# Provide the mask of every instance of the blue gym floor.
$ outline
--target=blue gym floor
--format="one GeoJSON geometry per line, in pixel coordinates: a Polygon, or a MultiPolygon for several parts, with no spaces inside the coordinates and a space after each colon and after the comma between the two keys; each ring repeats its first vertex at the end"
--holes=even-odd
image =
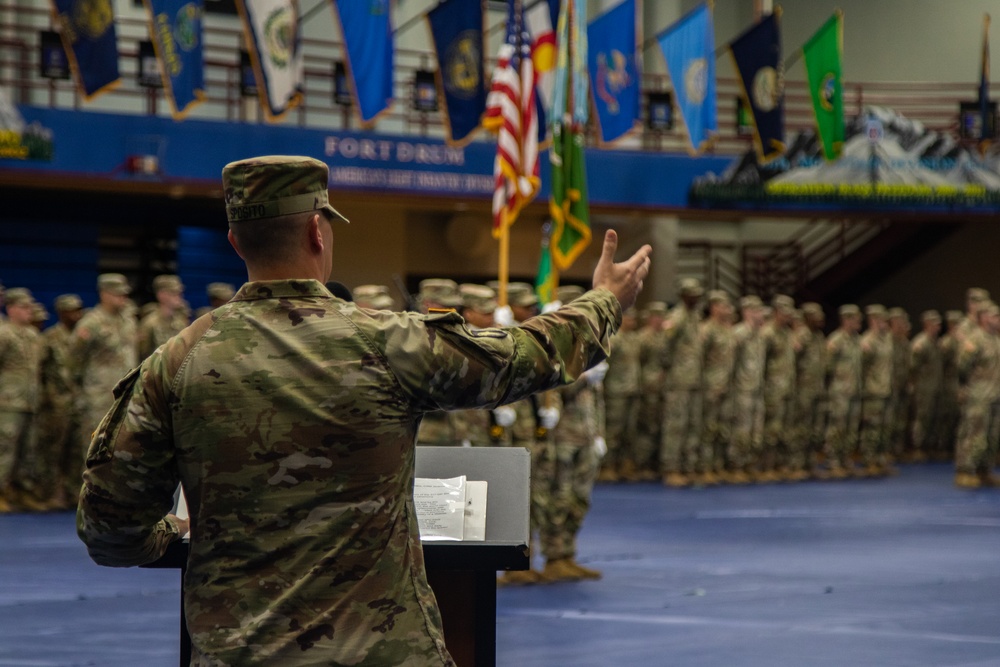
{"type": "MultiPolygon", "coordinates": [[[[599,485],[581,538],[579,561],[604,572],[604,580],[499,590],[498,595],[498,665],[526,667],[633,665],[760,666],[845,665],[965,667],[1000,665],[1000,490],[960,491],[952,487],[950,465],[902,466],[901,475],[892,479],[669,491],[658,485],[599,485]]],[[[177,571],[117,570],[93,566],[75,535],[71,514],[0,516],[0,666],[174,667],[177,663],[179,587],[177,571]]]]}

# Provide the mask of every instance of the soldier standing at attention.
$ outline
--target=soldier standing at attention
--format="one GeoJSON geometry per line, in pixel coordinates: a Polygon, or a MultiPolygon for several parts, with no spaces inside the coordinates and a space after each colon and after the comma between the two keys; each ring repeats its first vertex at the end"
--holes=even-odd
{"type": "Polygon", "coordinates": [[[909,337],[912,327],[908,314],[901,308],[895,307],[888,310],[888,322],[893,347],[892,360],[892,394],[888,416],[889,422],[886,429],[887,439],[886,445],[887,455],[892,461],[901,459],[908,444],[908,430],[911,400],[910,381],[910,354],[911,350],[909,337]]]}
{"type": "Polygon", "coordinates": [[[708,317],[702,326],[704,392],[703,409],[703,428],[698,455],[703,472],[699,481],[707,485],[718,484],[721,480],[719,474],[724,472],[726,467],[725,450],[731,440],[731,388],[733,374],[736,342],[733,330],[733,308],[728,294],[720,290],[712,290],[707,294],[708,308],[708,317]]]}
{"type": "MultiPolygon", "coordinates": [[[[417,298],[422,314],[454,311],[462,306],[462,300],[458,290],[458,285],[455,281],[448,279],[431,278],[420,281],[417,298]]],[[[457,431],[458,414],[440,410],[426,413],[418,429],[418,443],[423,445],[442,446],[457,446],[462,443],[457,431]]]]}
{"type": "Polygon", "coordinates": [[[107,273],[98,276],[99,303],[82,317],[72,333],[69,353],[71,377],[77,389],[77,411],[80,421],[80,436],[83,443],[82,448],[86,451],[92,436],[114,400],[112,391],[119,380],[137,365],[136,327],[134,319],[127,313],[128,296],[132,290],[123,274],[107,273]]]}
{"type": "Polygon", "coordinates": [[[657,301],[647,305],[645,318],[639,333],[639,347],[641,394],[634,452],[636,471],[635,475],[639,480],[648,481],[658,478],[655,469],[659,467],[653,458],[658,457],[661,429],[664,409],[663,400],[664,371],[660,364],[661,351],[666,343],[662,328],[667,310],[666,303],[657,301]]]}
{"type": "Polygon", "coordinates": [[[0,326],[0,512],[8,512],[21,509],[37,511],[48,509],[35,486],[39,461],[37,449],[37,411],[39,400],[39,369],[41,349],[40,337],[32,322],[35,301],[30,291],[23,288],[12,288],[6,291],[7,321],[0,326]]]}
{"type": "Polygon", "coordinates": [[[154,350],[188,325],[188,315],[183,295],[184,287],[177,275],[160,275],[153,278],[153,288],[157,305],[151,312],[142,318],[138,326],[138,353],[140,361],[145,358],[154,350]]]}
{"type": "Polygon", "coordinates": [[[764,415],[763,454],[759,481],[770,482],[786,480],[789,476],[788,464],[790,450],[796,447],[786,429],[789,424],[789,406],[795,386],[795,364],[796,354],[791,328],[794,311],[794,301],[790,296],[778,294],[772,300],[772,318],[762,329],[765,351],[764,390],[764,415]]]}
{"type": "Polygon", "coordinates": [[[85,452],[81,447],[81,438],[78,431],[79,424],[75,412],[75,388],[71,379],[68,354],[72,331],[83,315],[83,301],[75,294],[62,294],[55,299],[55,310],[60,321],[44,330],[42,337],[41,372],[41,397],[39,411],[39,441],[46,467],[52,472],[48,483],[48,500],[53,509],[68,509],[74,506],[79,487],[85,452]]]}
{"type": "Polygon", "coordinates": [[[980,302],[977,314],[979,325],[969,330],[959,345],[958,367],[961,384],[961,412],[956,447],[954,484],[961,488],[974,489],[983,486],[996,486],[998,481],[992,473],[996,458],[998,424],[994,411],[996,402],[1000,396],[1000,326],[1000,310],[993,302],[980,302]]]}
{"type": "Polygon", "coordinates": [[[631,306],[648,270],[648,245],[623,264],[612,263],[618,236],[609,230],[594,278],[595,289],[554,313],[534,318],[523,326],[477,336],[456,313],[425,315],[365,310],[332,296],[323,284],[332,273],[335,226],[343,218],[328,204],[328,166],[311,158],[273,156],[231,163],[222,170],[232,245],[247,263],[249,282],[213,318],[202,318],[163,346],[118,384],[116,402],[89,450],[77,520],[79,534],[97,563],[122,567],[154,561],[189,526],[168,513],[178,481],[188,493],[191,536],[184,604],[194,663],[240,665],[454,665],[444,643],[440,613],[426,578],[412,496],[416,431],[423,413],[431,410],[495,406],[573,380],[606,355],[623,307],[631,306]]]}
{"type": "Polygon", "coordinates": [[[804,326],[797,332],[795,343],[796,355],[796,380],[793,407],[794,413],[791,421],[792,441],[795,445],[790,454],[789,464],[791,479],[798,481],[804,480],[816,473],[818,458],[823,441],[822,418],[826,401],[826,342],[823,332],[826,317],[819,303],[809,302],[802,305],[804,326]]]}
{"type": "Polygon", "coordinates": [[[852,458],[858,444],[862,374],[862,357],[859,335],[861,324],[861,312],[857,305],[845,304],[839,308],[840,326],[827,339],[827,375],[828,417],[826,433],[826,456],[829,477],[833,479],[844,479],[850,475],[853,467],[852,458]]]}
{"type": "Polygon", "coordinates": [[[231,284],[223,282],[211,282],[206,287],[206,292],[209,302],[209,306],[200,308],[194,313],[194,320],[227,303],[235,294],[235,288],[231,284]]]}
{"type": "Polygon", "coordinates": [[[934,434],[934,454],[936,459],[950,461],[954,460],[955,442],[959,418],[959,403],[958,399],[960,386],[957,364],[959,349],[957,330],[963,318],[961,311],[951,310],[946,312],[947,332],[939,338],[938,345],[941,355],[942,369],[941,394],[938,425],[934,434]]]}
{"type": "Polygon", "coordinates": [[[886,472],[885,450],[887,442],[892,381],[893,343],[888,329],[886,309],[880,303],[865,307],[869,326],[860,341],[862,356],[862,401],[860,445],[861,460],[864,466],[863,475],[870,477],[883,476],[886,472]]]}
{"type": "Polygon", "coordinates": [[[929,310],[921,315],[922,331],[912,340],[908,383],[912,388],[912,417],[910,431],[910,438],[913,448],[911,460],[917,463],[926,461],[929,447],[940,418],[939,408],[941,401],[943,372],[944,368],[939,341],[941,318],[937,311],[929,310]]]}
{"type": "Polygon", "coordinates": [[[659,365],[664,371],[664,402],[663,424],[661,428],[660,457],[662,483],[667,486],[682,487],[689,485],[700,472],[697,456],[701,434],[702,400],[702,351],[700,331],[700,316],[697,307],[703,294],[703,289],[698,279],[682,279],[680,287],[681,304],[673,308],[663,324],[663,343],[659,365]]]}
{"type": "Polygon", "coordinates": [[[990,294],[987,290],[977,287],[972,287],[967,290],[966,303],[967,308],[965,317],[959,323],[956,330],[956,336],[960,342],[967,336],[980,327],[979,322],[978,313],[981,307],[990,301],[990,294]]]}
{"type": "Polygon", "coordinates": [[[757,480],[755,465],[760,455],[763,433],[763,415],[764,345],[761,333],[764,316],[764,306],[760,298],[754,295],[746,295],[740,301],[742,320],[734,328],[734,354],[732,388],[733,418],[731,439],[728,454],[728,473],[724,480],[736,484],[747,484],[757,480]]]}
{"type": "Polygon", "coordinates": [[[598,480],[603,481],[637,481],[637,468],[633,450],[634,446],[639,412],[641,379],[640,346],[637,315],[633,308],[623,315],[622,327],[612,341],[612,352],[608,360],[609,368],[603,383],[608,454],[604,458],[598,480]]]}

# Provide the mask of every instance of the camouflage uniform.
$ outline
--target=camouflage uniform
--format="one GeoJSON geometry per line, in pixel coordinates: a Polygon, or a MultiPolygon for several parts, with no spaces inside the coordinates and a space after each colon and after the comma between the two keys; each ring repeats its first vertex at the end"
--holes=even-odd
{"type": "MultiPolygon", "coordinates": [[[[799,450],[800,446],[788,431],[791,401],[795,386],[795,351],[789,325],[772,319],[762,329],[765,352],[764,392],[764,422],[762,467],[765,482],[774,476],[776,467],[787,468],[794,452],[799,450]]],[[[791,317],[795,305],[789,296],[777,295],[772,304],[777,316],[791,317]]]]}
{"type": "MultiPolygon", "coordinates": [[[[792,441],[799,444],[788,463],[801,479],[803,470],[817,466],[817,459],[823,440],[823,417],[826,407],[826,340],[818,326],[814,331],[807,326],[796,333],[796,380],[793,404],[792,441]]],[[[823,310],[815,303],[802,304],[805,317],[815,317],[822,321],[823,310]]]]}
{"type": "MultiPolygon", "coordinates": [[[[457,446],[463,443],[459,433],[459,417],[457,413],[444,411],[433,411],[425,414],[418,431],[418,443],[424,445],[457,446]]],[[[423,313],[427,313],[429,309],[442,310],[461,308],[462,302],[457,283],[448,279],[426,279],[420,282],[418,298],[423,313]]]]}
{"type": "MultiPolygon", "coordinates": [[[[731,481],[745,483],[751,480],[747,474],[758,459],[762,450],[764,409],[763,403],[764,359],[764,343],[759,329],[744,321],[734,327],[734,361],[732,386],[733,410],[732,434],[728,456],[731,481]]],[[[756,296],[747,296],[740,301],[745,314],[750,309],[760,309],[763,305],[756,296]]]]}
{"type": "MultiPolygon", "coordinates": [[[[924,330],[913,339],[911,346],[910,363],[908,383],[912,386],[912,418],[910,430],[910,437],[914,452],[914,460],[921,461],[925,459],[939,421],[939,406],[942,393],[942,383],[944,366],[937,336],[924,330]]],[[[940,317],[936,311],[927,311],[922,316],[925,327],[929,324],[940,326],[940,317]]]]}
{"type": "Polygon", "coordinates": [[[192,519],[185,607],[195,653],[214,658],[213,664],[450,664],[433,595],[426,583],[411,493],[415,432],[424,411],[506,401],[572,378],[604,354],[621,313],[611,293],[594,291],[556,314],[535,318],[522,329],[471,332],[456,313],[427,316],[361,310],[333,299],[318,281],[249,282],[213,319],[202,318],[150,358],[116,388],[117,400],[89,452],[78,523],[93,558],[104,565],[131,565],[155,560],[176,536],[164,518],[178,480],[184,483],[192,519]],[[305,344],[315,352],[311,358],[289,353],[305,344]],[[273,333],[263,339],[254,324],[273,333]]]}
{"type": "MultiPolygon", "coordinates": [[[[870,328],[862,336],[860,342],[862,353],[862,398],[861,429],[859,446],[862,461],[870,474],[875,474],[883,461],[886,450],[889,422],[889,414],[892,385],[893,342],[889,331],[870,328]]],[[[866,312],[870,318],[885,319],[885,309],[877,305],[867,307],[866,312]]]]}
{"type": "MultiPolygon", "coordinates": [[[[851,465],[851,458],[857,447],[859,431],[862,361],[859,335],[842,327],[830,334],[826,342],[827,360],[827,371],[828,417],[826,433],[826,458],[831,471],[838,476],[851,465]]],[[[860,311],[851,303],[840,308],[841,317],[860,317],[860,311]]]]}
{"type": "MultiPolygon", "coordinates": [[[[32,325],[7,322],[0,326],[0,503],[8,501],[15,506],[23,502],[22,496],[41,501],[37,494],[36,483],[42,465],[37,450],[37,428],[36,415],[39,399],[39,372],[41,341],[37,331],[32,325]]],[[[34,298],[27,289],[11,288],[6,295],[8,307],[25,304],[31,307],[34,298]]]]}
{"type": "Polygon", "coordinates": [[[93,434],[114,400],[112,390],[118,381],[137,365],[136,328],[134,320],[123,312],[112,314],[99,305],[91,309],[80,321],[74,330],[70,344],[70,375],[78,389],[76,409],[80,420],[80,435],[85,451],[93,434]]]}
{"type": "MultiPolygon", "coordinates": [[[[704,394],[700,458],[705,462],[703,466],[706,473],[711,473],[710,481],[715,481],[714,473],[726,470],[726,449],[731,440],[732,406],[732,386],[736,341],[728,311],[722,322],[711,318],[702,324],[704,394]]],[[[729,304],[728,296],[719,292],[710,292],[709,297],[710,304],[729,304]]]]}
{"type": "Polygon", "coordinates": [[[661,302],[655,302],[647,309],[647,317],[652,318],[639,332],[638,337],[641,391],[635,441],[633,449],[635,464],[639,477],[654,477],[654,456],[659,451],[659,447],[664,409],[663,396],[664,370],[661,365],[662,351],[666,343],[659,318],[666,312],[666,306],[661,302]]]}
{"type": "Polygon", "coordinates": [[[957,367],[959,344],[955,331],[962,315],[960,311],[947,311],[948,331],[938,339],[938,346],[941,356],[942,368],[941,389],[938,425],[934,434],[933,448],[940,454],[946,456],[949,460],[953,459],[959,418],[959,376],[957,367]]]}
{"type": "Polygon", "coordinates": [[[48,473],[43,483],[46,490],[46,497],[55,496],[74,497],[78,494],[85,452],[81,445],[75,409],[75,397],[76,389],[71,379],[69,367],[69,347],[72,331],[60,321],[42,333],[41,376],[41,398],[39,408],[39,443],[47,463],[48,473]]]}
{"type": "MultiPolygon", "coordinates": [[[[155,560],[177,536],[178,524],[167,516],[178,481],[184,485],[191,517],[184,606],[195,665],[454,665],[445,647],[440,615],[426,578],[412,494],[416,432],[423,413],[433,410],[496,406],[575,379],[589,366],[605,357],[622,314],[613,293],[596,289],[553,314],[536,317],[519,328],[471,330],[455,312],[427,315],[367,310],[334,298],[318,280],[290,279],[246,283],[231,303],[193,324],[154,353],[115,387],[116,400],[94,439],[88,456],[76,525],[93,559],[102,565],[135,565],[155,560]]],[[[298,212],[333,211],[327,200],[328,169],[311,158],[272,157],[230,164],[222,171],[231,225],[298,212]]]]}
{"type": "Polygon", "coordinates": [[[998,419],[995,413],[996,402],[1000,397],[1000,341],[995,332],[978,327],[971,330],[960,344],[957,364],[962,381],[961,404],[961,414],[957,438],[955,464],[956,474],[973,476],[986,473],[993,468],[996,456],[998,419]]]}
{"type": "Polygon", "coordinates": [[[892,308],[889,312],[891,327],[892,353],[892,395],[890,403],[889,416],[890,422],[887,426],[887,441],[886,445],[889,455],[898,459],[902,454],[907,445],[907,434],[910,417],[911,394],[910,387],[910,356],[911,350],[908,335],[910,327],[908,314],[900,308],[892,308]]]}
{"type": "Polygon", "coordinates": [[[664,415],[661,430],[660,460],[662,476],[666,477],[672,474],[701,473],[706,462],[701,455],[702,379],[702,343],[699,328],[699,315],[694,309],[680,304],[672,310],[664,325],[665,344],[663,349],[660,366],[665,369],[664,415]]]}
{"type": "Polygon", "coordinates": [[[638,331],[620,331],[612,341],[612,352],[608,360],[609,368],[603,383],[606,412],[607,445],[608,449],[604,464],[607,469],[616,475],[622,473],[632,476],[637,468],[634,449],[641,399],[641,387],[640,340],[638,331]]]}

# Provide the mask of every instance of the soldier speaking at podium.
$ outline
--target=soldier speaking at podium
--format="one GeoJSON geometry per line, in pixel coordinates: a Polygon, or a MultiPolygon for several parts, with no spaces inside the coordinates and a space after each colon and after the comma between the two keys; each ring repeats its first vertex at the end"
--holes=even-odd
{"type": "Polygon", "coordinates": [[[608,231],[590,292],[561,309],[514,328],[473,330],[455,313],[420,314],[365,311],[334,297],[324,286],[333,269],[332,249],[342,216],[329,204],[327,165],[310,158],[275,156],[233,162],[222,170],[231,242],[246,264],[249,280],[228,304],[198,319],[116,384],[115,402],[90,443],[78,513],[78,532],[96,563],[126,567],[154,561],[189,527],[169,513],[176,484],[182,481],[189,504],[191,537],[184,602],[193,648],[192,665],[451,665],[434,596],[427,583],[412,497],[416,432],[424,413],[432,410],[497,406],[570,381],[606,356],[624,309],[632,305],[649,269],[649,246],[615,265],[616,233],[608,231]]]}

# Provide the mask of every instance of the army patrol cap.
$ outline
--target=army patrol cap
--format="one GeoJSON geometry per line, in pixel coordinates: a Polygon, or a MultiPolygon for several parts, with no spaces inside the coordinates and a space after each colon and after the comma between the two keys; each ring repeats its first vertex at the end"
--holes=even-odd
{"type": "Polygon", "coordinates": [[[83,303],[81,297],[76,294],[70,293],[57,296],[54,302],[54,306],[57,313],[68,312],[83,309],[83,303]]]}
{"type": "Polygon", "coordinates": [[[683,278],[680,283],[680,294],[683,296],[700,297],[704,292],[703,288],[699,280],[694,278],[683,278]]]}
{"type": "Polygon", "coordinates": [[[184,291],[184,286],[179,277],[175,275],[164,274],[156,276],[152,283],[153,292],[167,291],[179,293],[184,291]]]}
{"type": "Polygon", "coordinates": [[[530,284],[522,282],[513,282],[508,284],[507,291],[508,299],[508,303],[513,306],[522,307],[530,307],[538,304],[538,297],[533,288],[530,284]]]}
{"type": "Polygon", "coordinates": [[[395,300],[388,294],[379,294],[371,297],[366,297],[371,306],[372,309],[377,310],[395,310],[395,300]]]}
{"type": "Polygon", "coordinates": [[[926,310],[921,315],[921,321],[926,323],[929,322],[941,322],[941,317],[937,310],[926,310]]]}
{"type": "Polygon", "coordinates": [[[644,316],[655,315],[665,315],[668,311],[667,303],[660,301],[654,301],[647,304],[644,312],[644,316]]]}
{"type": "Polygon", "coordinates": [[[208,284],[206,288],[207,295],[211,298],[229,301],[234,297],[236,292],[234,286],[228,283],[220,282],[214,282],[208,284]]]}
{"type": "Polygon", "coordinates": [[[908,313],[903,309],[899,307],[893,307],[887,311],[887,315],[889,319],[908,319],[908,313]]]}
{"type": "Polygon", "coordinates": [[[967,290],[967,301],[981,302],[990,300],[990,295],[989,291],[982,288],[972,287],[967,290]]]}
{"type": "Polygon", "coordinates": [[[947,322],[953,324],[961,322],[964,318],[964,314],[960,311],[956,310],[950,310],[946,312],[945,317],[947,322]]]}
{"type": "Polygon", "coordinates": [[[569,303],[583,295],[585,291],[582,287],[575,285],[564,285],[557,288],[557,299],[564,305],[569,303]]]}
{"type": "Polygon", "coordinates": [[[791,315],[794,313],[795,307],[794,299],[788,295],[779,294],[774,296],[771,302],[772,308],[785,314],[791,315]]]}
{"type": "Polygon", "coordinates": [[[824,312],[823,308],[818,303],[814,302],[807,302],[802,305],[801,310],[804,315],[824,316],[824,312]]]}
{"type": "Polygon", "coordinates": [[[887,317],[887,312],[884,306],[880,304],[870,304],[865,309],[865,315],[872,317],[883,318],[883,319],[887,317]]]}
{"type": "Polygon", "coordinates": [[[352,291],[353,296],[357,299],[371,299],[380,296],[390,296],[389,289],[386,285],[367,284],[355,287],[352,291]]]}
{"type": "Polygon", "coordinates": [[[485,315],[492,314],[495,310],[497,306],[496,295],[494,291],[485,285],[471,284],[464,284],[459,287],[463,307],[485,315]]]}
{"type": "Polygon", "coordinates": [[[222,175],[228,221],[232,223],[321,210],[338,219],[348,222],[346,218],[330,205],[328,190],[329,169],[326,164],[313,158],[302,156],[263,156],[229,163],[223,168],[222,175]]]}
{"type": "Polygon", "coordinates": [[[763,308],[763,302],[757,295],[745,295],[740,300],[740,307],[743,309],[756,309],[763,308]]]}
{"type": "Polygon", "coordinates": [[[855,304],[845,304],[840,306],[838,312],[841,317],[852,316],[860,316],[861,312],[860,308],[855,304]]]}
{"type": "Polygon", "coordinates": [[[32,322],[44,322],[49,319],[50,315],[44,305],[36,301],[32,305],[32,322]]]}
{"type": "Polygon", "coordinates": [[[728,293],[723,290],[710,290],[707,295],[707,300],[709,304],[720,303],[728,304],[731,302],[728,293]]]}
{"type": "Polygon", "coordinates": [[[35,302],[34,298],[30,290],[26,288],[13,288],[6,290],[6,301],[7,305],[13,305],[17,306],[22,305],[33,305],[35,302]]]}
{"type": "Polygon", "coordinates": [[[118,296],[125,296],[131,293],[131,288],[126,277],[119,273],[106,273],[98,276],[97,286],[99,291],[105,291],[118,296]]]}

